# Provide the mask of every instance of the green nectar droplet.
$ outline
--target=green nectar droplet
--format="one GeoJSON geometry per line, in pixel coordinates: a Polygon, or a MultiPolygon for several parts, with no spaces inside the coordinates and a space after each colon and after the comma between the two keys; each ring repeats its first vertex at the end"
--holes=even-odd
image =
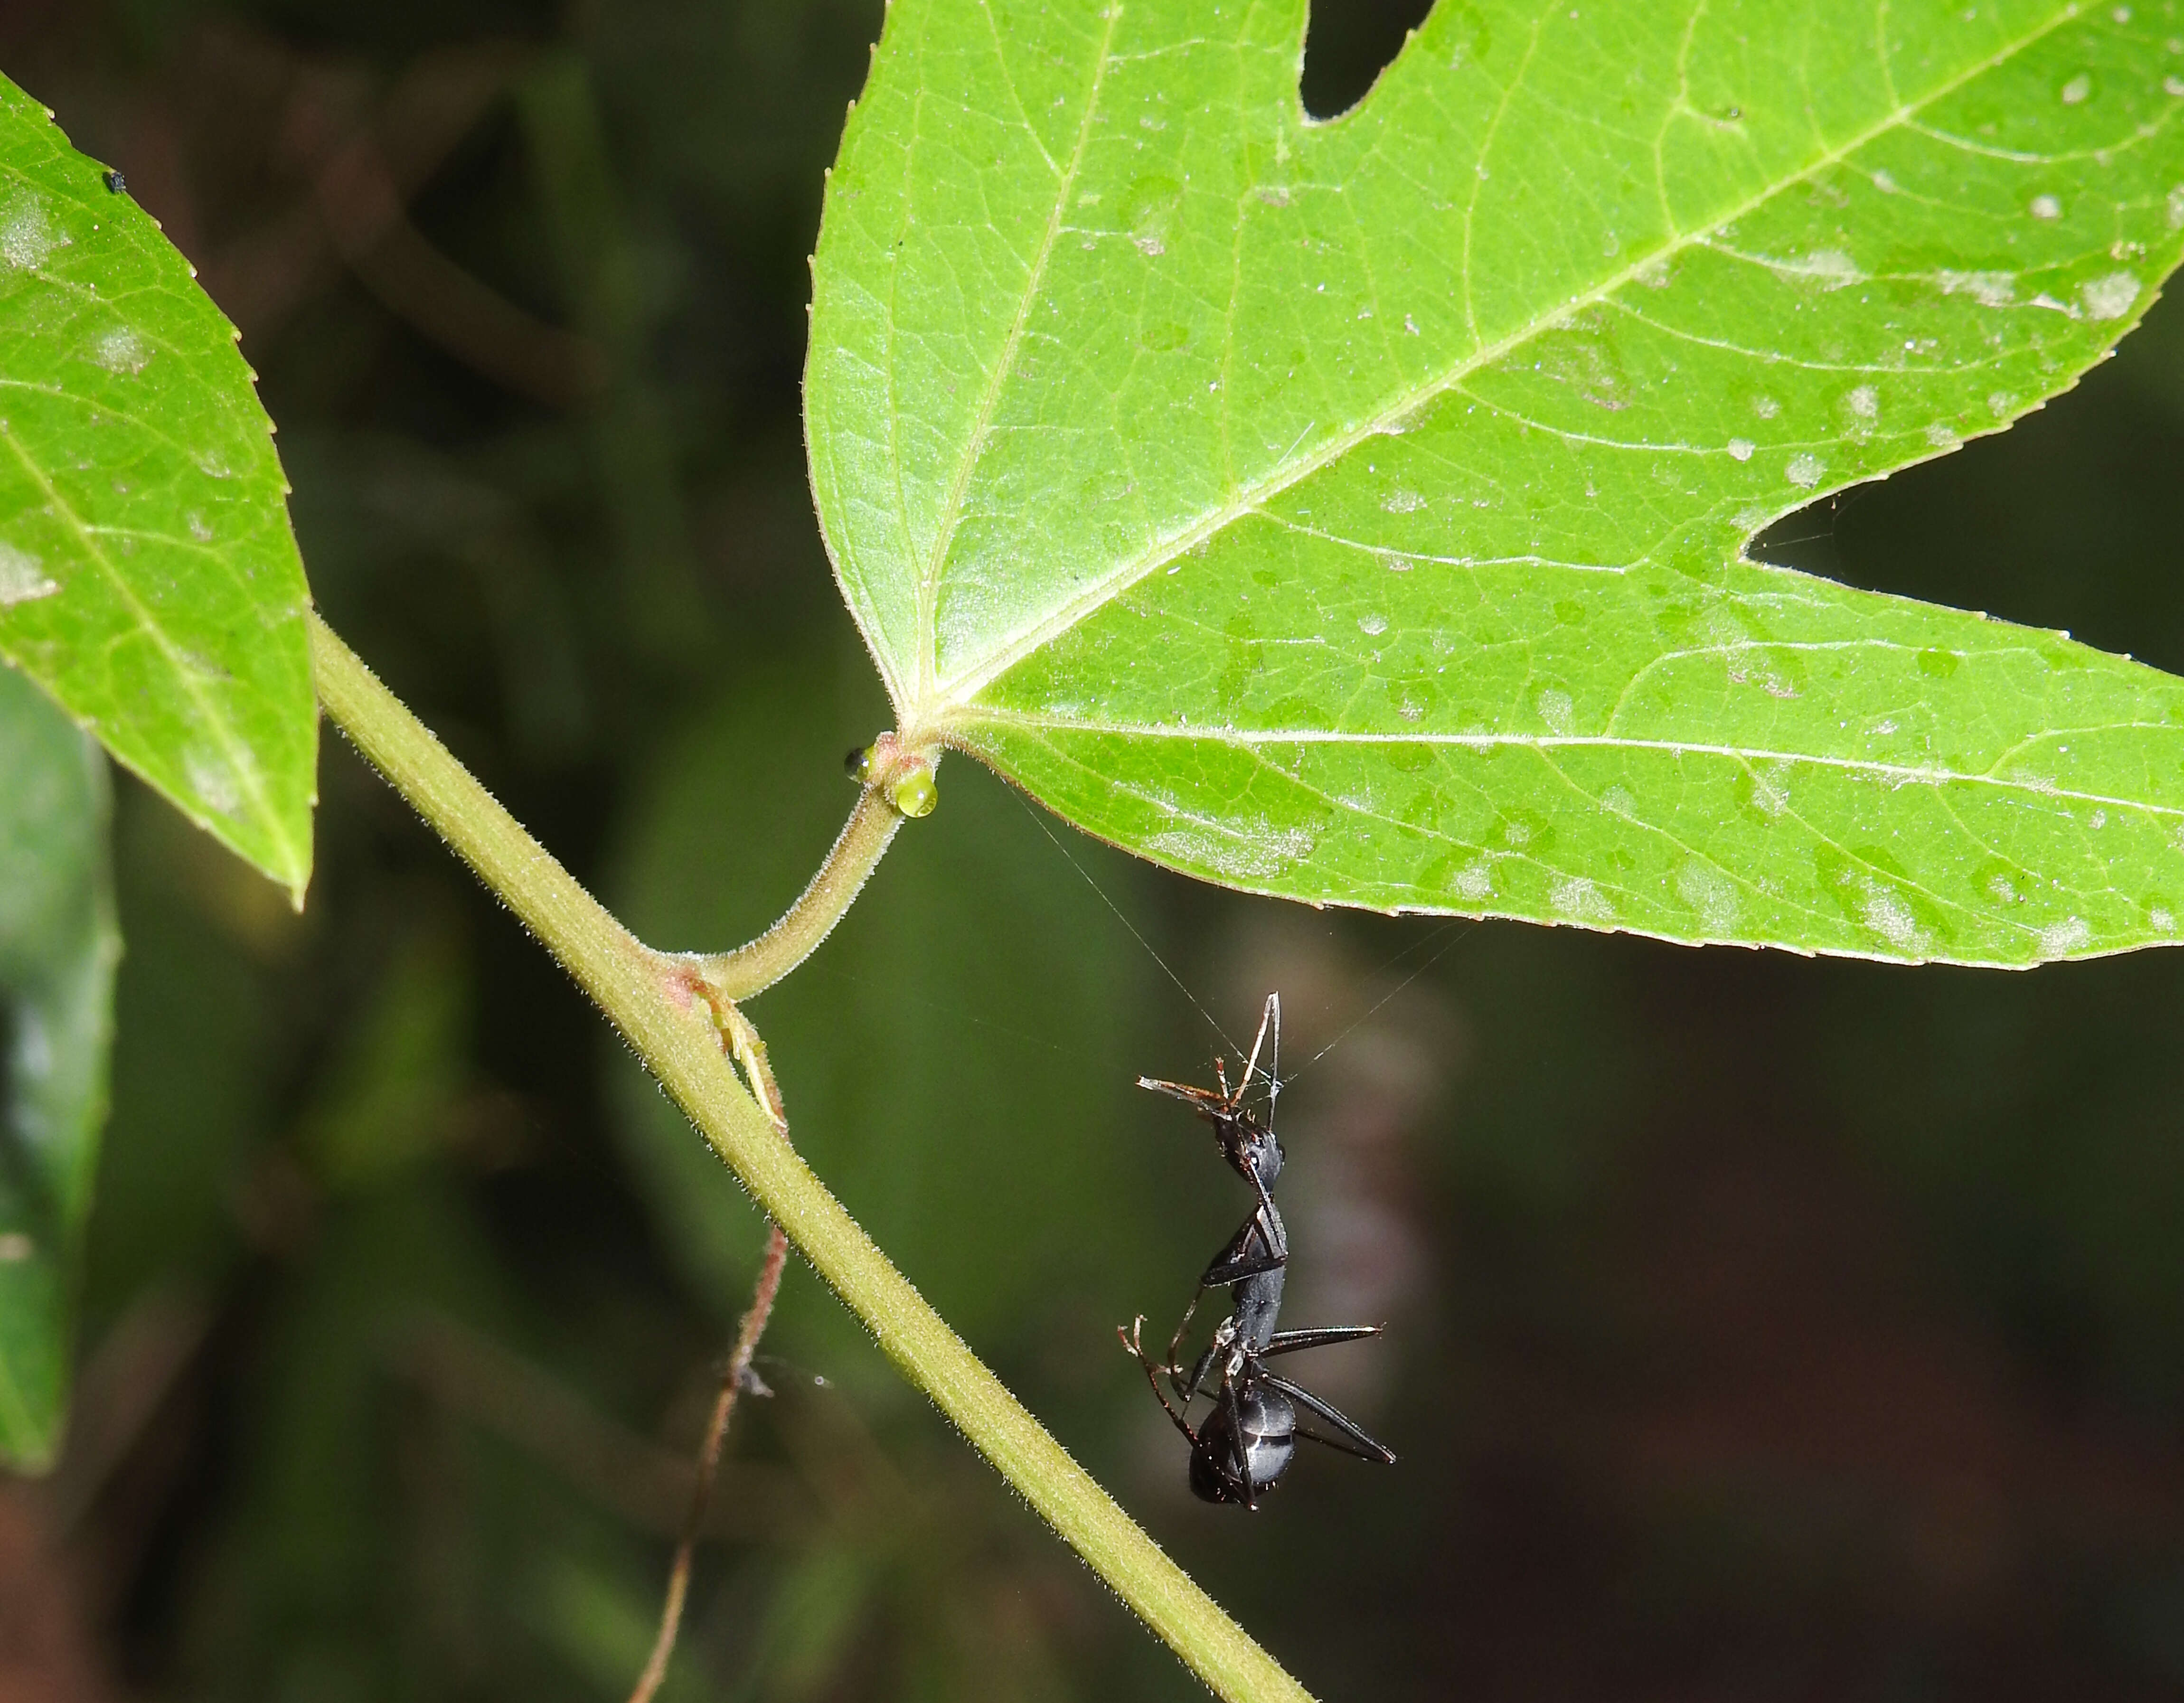
{"type": "Polygon", "coordinates": [[[891,799],[895,809],[905,817],[917,818],[929,815],[936,807],[938,800],[937,787],[931,774],[923,769],[915,769],[895,780],[891,791],[891,799]]]}

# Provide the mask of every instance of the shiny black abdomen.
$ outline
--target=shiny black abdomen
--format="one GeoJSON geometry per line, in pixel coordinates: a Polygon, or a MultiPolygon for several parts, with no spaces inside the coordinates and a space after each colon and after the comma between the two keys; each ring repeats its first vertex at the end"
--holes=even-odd
{"type": "Polygon", "coordinates": [[[1293,1462],[1295,1450],[1295,1412],[1289,1397],[1254,1382],[1235,1389],[1235,1412],[1241,1434],[1240,1457],[1228,1401],[1220,1400],[1200,1431],[1190,1458],[1190,1489],[1202,1500],[1215,1503],[1249,1502],[1274,1487],[1293,1462]]]}

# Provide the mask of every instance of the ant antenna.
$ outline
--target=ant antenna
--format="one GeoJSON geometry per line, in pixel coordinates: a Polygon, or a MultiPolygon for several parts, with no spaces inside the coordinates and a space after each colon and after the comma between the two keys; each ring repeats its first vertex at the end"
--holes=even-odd
{"type": "MultiPolygon", "coordinates": [[[[1256,1072],[1268,1085],[1267,1127],[1271,1130],[1273,1125],[1275,1107],[1281,1083],[1279,1070],[1279,1054],[1280,1034],[1280,1009],[1279,991],[1269,992],[1251,1052],[1234,1098],[1240,1103],[1256,1072]],[[1268,1064],[1263,1071],[1258,1067],[1262,1049],[1268,1051],[1268,1064]]],[[[1217,1062],[1217,1075],[1221,1074],[1217,1062]]]]}
{"type": "Polygon", "coordinates": [[[1139,945],[1183,994],[1223,1044],[1240,1057],[1242,1051],[1195,993],[1139,931],[1100,885],[1078,862],[1020,792],[1011,787],[1020,804],[1063,857],[1092,889],[1139,945]]]}
{"type": "MultiPolygon", "coordinates": [[[[1271,994],[1260,1031],[1260,1041],[1272,1036],[1268,1070],[1263,1072],[1268,1083],[1268,1125],[1272,1127],[1279,1089],[1318,1063],[1466,938],[1478,919],[1460,917],[1446,923],[1429,941],[1456,930],[1455,936],[1318,1051],[1289,1079],[1279,1073],[1279,993],[1271,994]]],[[[1184,996],[1223,1043],[1240,1058],[1245,1054],[1211,1012],[1061,840],[1019,788],[1009,789],[1046,838],[1184,996]]],[[[1256,1041],[1239,1092],[1248,1085],[1260,1049],[1256,1041]]],[[[1416,943],[1395,954],[1381,968],[1396,964],[1418,948],[1416,943]]]]}

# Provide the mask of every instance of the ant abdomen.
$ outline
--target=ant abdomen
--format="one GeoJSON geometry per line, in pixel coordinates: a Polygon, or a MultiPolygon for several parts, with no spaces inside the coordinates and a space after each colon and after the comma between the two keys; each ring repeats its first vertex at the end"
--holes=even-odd
{"type": "Polygon", "coordinates": [[[1190,1460],[1190,1483],[1193,1493],[1207,1502],[1252,1504],[1258,1495],[1273,1488],[1290,1466],[1295,1454],[1296,1411],[1287,1396],[1256,1382],[1235,1386],[1233,1411],[1228,1400],[1219,1401],[1201,1429],[1190,1460]]]}

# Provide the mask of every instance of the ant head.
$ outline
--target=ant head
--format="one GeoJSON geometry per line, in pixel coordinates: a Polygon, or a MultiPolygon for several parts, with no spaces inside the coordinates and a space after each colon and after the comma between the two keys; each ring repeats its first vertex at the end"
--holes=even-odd
{"type": "Polygon", "coordinates": [[[1282,1149],[1271,1128],[1262,1123],[1256,1115],[1240,1103],[1241,1094],[1228,1092],[1224,1071],[1217,1060],[1217,1074],[1222,1084],[1220,1092],[1149,1077],[1139,1077],[1138,1086],[1184,1102],[1214,1128],[1224,1159],[1248,1182],[1256,1175],[1261,1185],[1270,1188],[1280,1173],[1283,1160],[1282,1149]]]}
{"type": "Polygon", "coordinates": [[[1262,1124],[1253,1114],[1240,1106],[1231,1106],[1207,1117],[1214,1125],[1224,1157],[1248,1183],[1255,1174],[1260,1185],[1270,1189],[1280,1174],[1284,1161],[1283,1151],[1273,1131],[1262,1124]]]}
{"type": "Polygon", "coordinates": [[[1201,1500],[1212,1503],[1250,1504],[1277,1485],[1295,1459],[1295,1415],[1289,1397],[1250,1380],[1235,1388],[1235,1424],[1232,1424],[1229,1403],[1221,1399],[1195,1438],[1190,1471],[1190,1489],[1201,1500]]]}

